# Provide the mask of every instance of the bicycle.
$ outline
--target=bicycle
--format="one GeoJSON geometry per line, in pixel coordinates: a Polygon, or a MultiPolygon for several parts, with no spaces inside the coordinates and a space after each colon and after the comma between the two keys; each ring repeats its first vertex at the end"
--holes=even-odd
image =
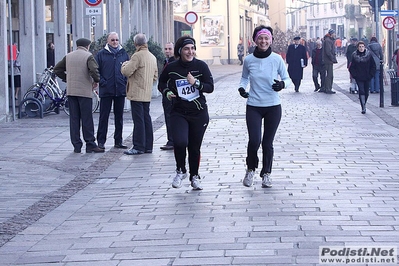
{"type": "MultiPolygon", "coordinates": [[[[24,100],[31,98],[35,98],[42,104],[43,108],[43,113],[47,114],[53,111],[58,114],[61,107],[68,116],[69,112],[68,99],[66,93],[66,89],[64,90],[60,89],[60,88],[55,75],[52,67],[45,69],[36,83],[31,86],[27,91],[23,97],[24,100]]],[[[28,116],[35,116],[37,113],[39,108],[35,107],[35,104],[29,104],[29,101],[25,101],[24,104],[25,108],[25,112],[31,114],[28,116]]],[[[92,110],[93,114],[98,108],[99,106],[99,97],[97,91],[93,90],[92,103],[92,110]]]]}

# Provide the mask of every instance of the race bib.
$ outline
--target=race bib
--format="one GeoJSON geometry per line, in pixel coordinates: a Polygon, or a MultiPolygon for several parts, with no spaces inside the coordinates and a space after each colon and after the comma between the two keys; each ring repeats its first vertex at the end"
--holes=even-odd
{"type": "Polygon", "coordinates": [[[192,101],[197,98],[199,97],[199,90],[193,87],[187,80],[188,79],[180,79],[175,81],[179,97],[180,97],[188,101],[192,101]]]}

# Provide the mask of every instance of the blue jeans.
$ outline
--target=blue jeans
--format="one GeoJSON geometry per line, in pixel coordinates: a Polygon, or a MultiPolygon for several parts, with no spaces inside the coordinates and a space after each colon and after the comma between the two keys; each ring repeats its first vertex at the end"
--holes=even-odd
{"type": "Polygon", "coordinates": [[[370,84],[370,91],[371,93],[378,92],[376,93],[380,92],[380,72],[381,71],[377,70],[373,78],[371,79],[370,84]]]}

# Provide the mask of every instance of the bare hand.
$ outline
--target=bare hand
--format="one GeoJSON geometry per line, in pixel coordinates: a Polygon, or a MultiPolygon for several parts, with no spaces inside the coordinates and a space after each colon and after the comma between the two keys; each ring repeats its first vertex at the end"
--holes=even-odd
{"type": "Polygon", "coordinates": [[[195,81],[195,79],[190,72],[189,72],[187,76],[187,81],[192,85],[194,85],[195,81]]]}
{"type": "Polygon", "coordinates": [[[98,83],[94,82],[92,84],[92,90],[93,90],[98,87],[98,83]]]}

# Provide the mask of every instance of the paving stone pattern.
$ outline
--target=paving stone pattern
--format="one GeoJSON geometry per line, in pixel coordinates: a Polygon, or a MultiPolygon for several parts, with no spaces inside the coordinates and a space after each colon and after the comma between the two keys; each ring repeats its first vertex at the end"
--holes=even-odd
{"type": "MultiPolygon", "coordinates": [[[[158,148],[166,143],[166,135],[160,97],[153,99],[151,112],[154,123],[154,153],[129,157],[113,147],[113,125],[111,120],[105,154],[74,154],[69,139],[68,117],[64,113],[48,115],[43,119],[21,119],[13,123],[0,125],[0,179],[2,191],[0,195],[0,265],[52,265],[56,266],[107,265],[317,265],[319,246],[366,245],[398,245],[399,213],[399,131],[398,126],[399,108],[390,106],[389,82],[385,87],[385,108],[379,108],[379,94],[370,94],[367,114],[361,115],[357,95],[349,95],[349,82],[344,57],[339,57],[339,64],[335,65],[334,82],[335,95],[314,92],[311,77],[311,66],[307,67],[299,94],[295,93],[292,86],[281,92],[283,115],[274,146],[273,188],[262,189],[258,172],[253,187],[247,188],[242,185],[245,169],[247,134],[245,120],[245,100],[238,95],[237,88],[240,77],[240,65],[210,66],[215,79],[215,92],[207,96],[211,120],[202,147],[200,172],[204,191],[192,191],[186,178],[181,189],[171,189],[175,166],[173,151],[162,151],[158,148]]],[[[123,136],[126,144],[131,145],[132,122],[130,113],[126,112],[123,136]]],[[[99,117],[95,114],[96,126],[99,117]]]]}

